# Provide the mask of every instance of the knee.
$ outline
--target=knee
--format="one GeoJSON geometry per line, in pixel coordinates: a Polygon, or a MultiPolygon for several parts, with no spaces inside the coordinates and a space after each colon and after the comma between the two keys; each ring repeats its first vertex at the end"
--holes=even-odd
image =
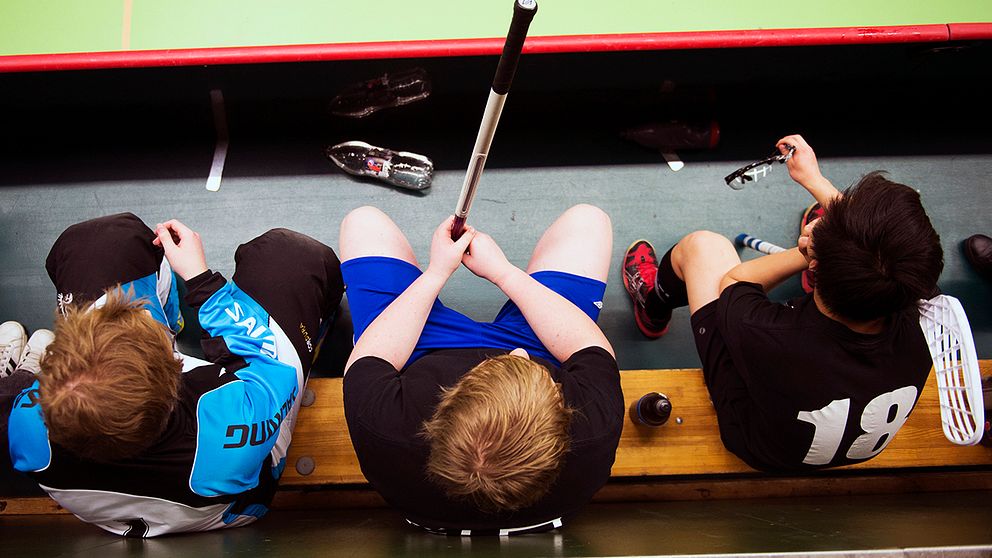
{"type": "Polygon", "coordinates": [[[390,220],[388,216],[378,208],[371,206],[361,206],[349,212],[344,218],[341,224],[341,233],[345,234],[348,230],[361,229],[376,226],[377,223],[390,220]]]}
{"type": "Polygon", "coordinates": [[[319,245],[320,243],[314,239],[304,234],[285,228],[274,228],[267,231],[258,237],[248,242],[248,244],[255,243],[263,243],[267,246],[277,250],[287,247],[319,245]]]}
{"type": "Polygon", "coordinates": [[[583,203],[572,206],[562,215],[579,226],[585,228],[594,227],[604,229],[611,229],[612,225],[609,215],[601,209],[593,205],[583,203]]]}
{"type": "Polygon", "coordinates": [[[699,230],[686,235],[678,244],[679,250],[683,257],[695,258],[704,257],[722,252],[727,250],[734,251],[733,244],[725,237],[717,233],[706,230],[699,230]]]}
{"type": "Polygon", "coordinates": [[[87,242],[92,242],[92,238],[106,238],[116,243],[123,235],[134,234],[145,236],[155,233],[142,220],[132,213],[126,212],[91,219],[70,226],[64,231],[62,236],[69,237],[76,235],[83,235],[87,238],[87,242]]]}
{"type": "Polygon", "coordinates": [[[307,235],[285,228],[273,228],[240,246],[236,253],[236,257],[248,249],[268,260],[281,261],[288,257],[290,262],[305,259],[317,259],[329,256],[334,262],[338,259],[331,248],[319,241],[307,235]]]}

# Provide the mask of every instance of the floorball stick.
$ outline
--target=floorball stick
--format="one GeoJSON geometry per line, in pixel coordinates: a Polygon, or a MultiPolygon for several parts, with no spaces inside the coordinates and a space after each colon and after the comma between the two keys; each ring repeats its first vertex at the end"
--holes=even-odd
{"type": "Polygon", "coordinates": [[[782,247],[749,235],[745,233],[741,233],[735,238],[735,242],[738,246],[747,247],[766,254],[772,254],[786,251],[786,249],[782,247]]]}
{"type": "Polygon", "coordinates": [[[452,238],[456,240],[461,236],[465,222],[477,189],[505,100],[512,82],[529,26],[538,8],[536,0],[515,0],[512,20],[510,26],[492,85],[476,141],[455,211],[455,218],[452,229],[452,238]]]}
{"type": "Polygon", "coordinates": [[[937,381],[942,426],[946,438],[957,445],[973,445],[980,442],[984,433],[985,413],[982,389],[982,381],[973,337],[969,322],[961,304],[956,298],[946,295],[939,295],[931,299],[920,301],[920,324],[926,338],[932,358],[937,381]]]}

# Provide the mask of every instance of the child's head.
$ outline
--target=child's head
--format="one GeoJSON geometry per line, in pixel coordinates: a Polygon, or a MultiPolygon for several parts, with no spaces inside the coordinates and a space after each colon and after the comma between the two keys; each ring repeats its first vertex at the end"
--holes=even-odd
{"type": "Polygon", "coordinates": [[[427,471],[432,480],[444,489],[449,497],[471,501],[478,509],[492,513],[525,508],[535,503],[548,492],[558,474],[569,446],[571,409],[565,406],[560,389],[543,366],[524,357],[505,355],[487,359],[465,374],[452,388],[445,390],[432,418],[424,424],[424,430],[431,447],[427,471]]]}
{"type": "Polygon", "coordinates": [[[71,308],[64,319],[58,319],[55,337],[42,361],[42,372],[40,376],[40,399],[50,440],[80,457],[98,461],[111,461],[134,456],[154,442],[164,429],[178,398],[181,375],[181,363],[174,355],[171,341],[164,327],[151,317],[140,301],[131,301],[118,289],[108,291],[106,303],[102,307],[93,309],[71,308]]]}
{"type": "Polygon", "coordinates": [[[907,186],[890,181],[879,171],[867,175],[844,193],[843,197],[831,203],[813,232],[813,248],[816,255],[816,291],[828,309],[846,319],[862,322],[884,317],[934,295],[937,281],[943,267],[943,256],[940,240],[923,207],[918,193],[907,186]]]}

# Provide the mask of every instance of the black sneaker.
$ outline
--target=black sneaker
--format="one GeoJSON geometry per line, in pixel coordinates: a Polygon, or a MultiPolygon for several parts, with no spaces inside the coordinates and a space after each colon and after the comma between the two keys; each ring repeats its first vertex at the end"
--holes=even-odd
{"type": "Polygon", "coordinates": [[[976,234],[964,240],[962,245],[964,254],[967,260],[971,265],[973,269],[986,279],[992,280],[992,238],[982,234],[976,234]]]}
{"type": "Polygon", "coordinates": [[[412,69],[386,74],[370,80],[349,85],[330,102],[330,112],[335,115],[356,118],[363,118],[381,110],[408,104],[427,98],[431,92],[431,81],[425,69],[418,67],[412,69]]]}
{"type": "MultiPolygon", "coordinates": [[[[661,311],[661,315],[651,315],[648,308],[649,302],[653,302],[650,297],[657,297],[654,293],[656,276],[659,262],[653,247],[648,241],[642,239],[634,242],[627,250],[624,259],[622,271],[624,286],[634,304],[634,313],[635,321],[642,334],[649,338],[656,339],[667,333],[671,315],[671,309],[661,311]]],[[[658,304],[651,304],[653,312],[657,314],[663,306],[658,300],[658,304]]]]}

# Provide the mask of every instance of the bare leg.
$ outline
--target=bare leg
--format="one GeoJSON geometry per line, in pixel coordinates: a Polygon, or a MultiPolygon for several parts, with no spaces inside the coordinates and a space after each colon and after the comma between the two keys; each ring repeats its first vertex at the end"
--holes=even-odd
{"type": "Polygon", "coordinates": [[[383,212],[375,207],[363,206],[349,212],[341,223],[339,242],[341,259],[345,261],[366,256],[384,256],[399,259],[419,266],[409,241],[395,223],[383,212]]]}
{"type": "Polygon", "coordinates": [[[696,231],[684,237],[675,247],[672,253],[672,266],[677,276],[686,283],[690,313],[719,298],[721,280],[729,270],[741,263],[740,259],[731,242],[721,235],[708,231],[696,231]]]}
{"type": "Polygon", "coordinates": [[[606,282],[608,274],[612,249],[612,226],[609,216],[599,208],[586,204],[579,204],[568,209],[545,231],[535,248],[527,268],[528,273],[545,270],[561,271],[606,282]]]}

